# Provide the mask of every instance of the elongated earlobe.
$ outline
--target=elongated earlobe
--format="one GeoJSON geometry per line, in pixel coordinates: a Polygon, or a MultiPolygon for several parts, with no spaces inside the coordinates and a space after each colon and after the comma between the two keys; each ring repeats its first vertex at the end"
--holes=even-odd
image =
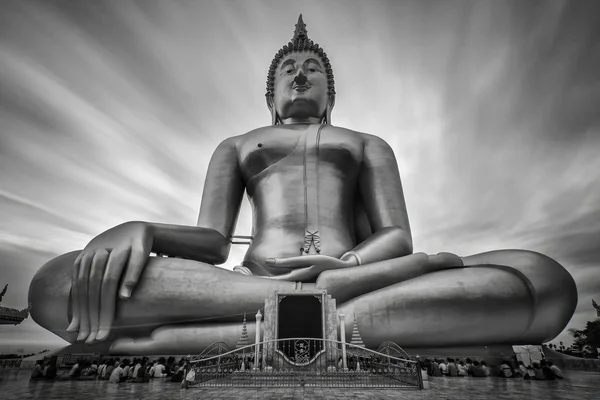
{"type": "Polygon", "coordinates": [[[277,125],[277,114],[275,110],[271,110],[271,114],[272,120],[271,118],[272,125],[277,125]]]}
{"type": "Polygon", "coordinates": [[[273,96],[266,96],[267,105],[270,111],[271,115],[271,121],[272,125],[276,125],[280,122],[279,121],[276,110],[274,106],[274,101],[273,96]]]}
{"type": "Polygon", "coordinates": [[[332,124],[331,119],[331,115],[333,107],[335,103],[335,96],[333,95],[332,94],[329,98],[326,109],[325,120],[324,122],[327,124],[331,125],[332,124]]]}

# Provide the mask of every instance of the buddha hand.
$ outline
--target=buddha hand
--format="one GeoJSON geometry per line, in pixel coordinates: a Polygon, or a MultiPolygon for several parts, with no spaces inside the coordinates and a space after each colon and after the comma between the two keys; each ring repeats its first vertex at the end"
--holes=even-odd
{"type": "Polygon", "coordinates": [[[74,262],[72,282],[73,318],[67,330],[70,332],[79,331],[77,341],[84,341],[88,344],[106,339],[111,329],[115,315],[115,311],[117,296],[117,288],[121,299],[128,299],[137,283],[151,251],[153,243],[153,236],[149,224],[142,222],[127,222],[106,231],[93,239],[78,256],[74,262]],[[120,289],[117,285],[122,281],[120,289]]]}
{"type": "Polygon", "coordinates": [[[278,258],[276,259],[270,258],[266,260],[267,266],[294,269],[288,273],[271,277],[273,279],[292,281],[311,281],[317,278],[323,272],[327,270],[339,269],[356,266],[356,262],[352,259],[348,260],[342,260],[337,258],[324,255],[308,255],[285,258],[278,258]]]}

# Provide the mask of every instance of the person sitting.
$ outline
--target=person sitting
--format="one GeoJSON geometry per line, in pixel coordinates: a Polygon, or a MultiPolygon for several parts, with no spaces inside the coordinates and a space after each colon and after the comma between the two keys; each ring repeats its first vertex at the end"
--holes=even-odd
{"type": "Polygon", "coordinates": [[[524,378],[525,380],[528,373],[527,369],[525,366],[523,361],[519,361],[518,364],[518,370],[519,376],[524,378]]]}
{"type": "Polygon", "coordinates": [[[432,376],[437,377],[441,377],[442,375],[441,371],[440,370],[439,364],[437,359],[434,359],[432,363],[432,376]]]}
{"type": "Polygon", "coordinates": [[[512,378],[513,376],[513,370],[508,361],[504,360],[500,366],[499,376],[501,377],[508,378],[512,378]]]}
{"type": "Polygon", "coordinates": [[[83,364],[80,377],[79,379],[86,380],[91,380],[96,378],[96,374],[97,372],[92,368],[92,364],[90,360],[87,360],[83,362],[83,364]]]}
{"type": "Polygon", "coordinates": [[[465,377],[463,376],[468,376],[468,371],[464,361],[461,360],[457,366],[458,370],[458,376],[465,377]]]}
{"type": "Polygon", "coordinates": [[[487,377],[486,372],[482,366],[479,362],[480,361],[475,360],[474,362],[473,360],[473,371],[472,376],[475,377],[487,377]]]}
{"type": "Polygon", "coordinates": [[[524,379],[527,380],[534,380],[536,379],[535,370],[534,370],[532,365],[529,365],[525,367],[526,369],[526,374],[524,375],[524,379]]]}
{"type": "Polygon", "coordinates": [[[540,366],[541,365],[536,362],[532,363],[534,374],[536,380],[545,380],[545,377],[543,372],[540,366]]]}
{"type": "Polygon", "coordinates": [[[176,364],[177,366],[175,373],[171,376],[171,382],[182,382],[185,372],[185,359],[183,358],[182,357],[178,364],[176,364]]]}
{"type": "Polygon", "coordinates": [[[136,383],[140,383],[149,382],[150,377],[147,373],[147,362],[148,364],[147,358],[143,357],[145,358],[138,360],[139,362],[139,366],[137,366],[134,370],[134,382],[136,383]]]}
{"type": "Polygon", "coordinates": [[[175,362],[175,358],[171,356],[167,359],[165,366],[165,371],[167,375],[167,377],[171,377],[176,371],[178,367],[177,366],[175,362]]]}
{"type": "Polygon", "coordinates": [[[57,368],[56,364],[57,362],[57,358],[56,356],[52,356],[49,360],[47,365],[44,371],[44,375],[45,379],[55,379],[57,375],[57,368]]]}
{"type": "Polygon", "coordinates": [[[146,375],[147,375],[151,378],[152,378],[154,374],[155,364],[156,366],[156,361],[153,360],[149,362],[146,368],[146,375]]]}
{"type": "Polygon", "coordinates": [[[447,370],[448,376],[454,377],[458,376],[458,369],[454,359],[450,358],[447,359],[448,363],[447,366],[447,370]]]}
{"type": "Polygon", "coordinates": [[[468,375],[472,375],[473,371],[473,364],[471,359],[469,358],[467,358],[466,361],[466,366],[468,375]]]}
{"type": "Polygon", "coordinates": [[[123,363],[121,363],[113,370],[109,378],[109,382],[114,383],[118,383],[122,381],[124,367],[123,363]]]}
{"type": "Polygon", "coordinates": [[[127,380],[129,377],[129,373],[131,368],[129,359],[124,359],[122,364],[124,365],[122,374],[123,380],[127,380]]]}
{"type": "Polygon", "coordinates": [[[547,364],[549,368],[550,368],[554,375],[557,379],[563,379],[564,377],[563,373],[562,372],[558,367],[554,365],[552,361],[548,361],[547,364]]]}
{"type": "MultiPolygon", "coordinates": [[[[422,365],[426,369],[428,376],[431,376],[432,374],[432,363],[433,363],[431,359],[427,358],[428,359],[423,360],[422,365]]],[[[367,364],[366,367],[367,370],[371,369],[369,365],[371,364],[367,364]]]]}
{"type": "Polygon", "coordinates": [[[442,376],[446,376],[448,373],[448,369],[447,364],[443,361],[445,360],[440,360],[439,364],[439,368],[442,375],[442,376]]]}
{"type": "Polygon", "coordinates": [[[78,379],[81,375],[83,361],[79,359],[78,359],[74,365],[72,367],[68,375],[69,380],[70,379],[78,379]]]}
{"type": "Polygon", "coordinates": [[[110,377],[115,368],[115,362],[113,359],[109,359],[107,362],[106,367],[104,371],[104,373],[101,379],[104,380],[109,380],[110,377]]]}
{"type": "Polygon", "coordinates": [[[485,361],[481,361],[481,366],[485,374],[485,376],[490,376],[490,371],[485,361]]]}
{"type": "Polygon", "coordinates": [[[127,376],[127,380],[131,381],[134,380],[135,376],[134,371],[135,373],[135,367],[136,367],[138,363],[138,359],[134,357],[129,366],[130,366],[127,376]]]}
{"type": "MultiPolygon", "coordinates": [[[[145,356],[144,358],[140,358],[136,359],[135,368],[134,366],[133,375],[134,380],[137,377],[139,369],[142,368],[142,365],[146,366],[145,365],[146,361],[147,363],[147,359],[145,356]]],[[[144,370],[145,372],[145,368],[144,366],[144,370]]]]}
{"type": "Polygon", "coordinates": [[[31,374],[30,379],[36,380],[37,379],[43,379],[44,377],[43,373],[44,365],[43,360],[37,360],[35,364],[34,368],[31,374]]]}
{"type": "Polygon", "coordinates": [[[165,364],[165,359],[166,358],[162,357],[158,360],[158,362],[154,367],[152,375],[155,378],[163,378],[167,376],[165,364]]]}
{"type": "Polygon", "coordinates": [[[105,374],[108,366],[108,360],[101,360],[99,365],[98,370],[97,379],[99,380],[103,380],[105,374]]]}
{"type": "Polygon", "coordinates": [[[545,381],[546,380],[556,380],[556,378],[552,370],[548,365],[546,361],[547,360],[542,359],[540,363],[540,366],[544,376],[545,381]]]}
{"type": "Polygon", "coordinates": [[[94,375],[97,375],[98,369],[98,360],[94,359],[91,364],[91,367],[94,372],[94,375]]]}

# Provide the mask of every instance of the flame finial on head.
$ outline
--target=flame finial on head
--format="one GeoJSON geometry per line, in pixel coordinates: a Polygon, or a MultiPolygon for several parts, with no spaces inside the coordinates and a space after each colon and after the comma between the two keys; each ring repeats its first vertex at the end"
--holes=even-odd
{"type": "Polygon", "coordinates": [[[296,41],[298,39],[308,39],[308,33],[307,35],[306,25],[303,21],[302,16],[300,13],[297,24],[294,26],[296,27],[292,41],[296,41]]]}

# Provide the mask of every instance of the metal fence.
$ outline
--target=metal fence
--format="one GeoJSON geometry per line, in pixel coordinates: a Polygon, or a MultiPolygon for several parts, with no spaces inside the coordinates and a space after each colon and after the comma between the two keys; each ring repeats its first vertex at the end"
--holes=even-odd
{"type": "Polygon", "coordinates": [[[21,368],[22,360],[22,358],[17,358],[15,359],[0,359],[0,369],[16,369],[21,368]]]}
{"type": "Polygon", "coordinates": [[[404,359],[350,344],[332,340],[308,338],[291,338],[266,341],[255,345],[247,346],[207,358],[195,360],[188,362],[184,387],[202,386],[262,387],[291,387],[296,386],[319,387],[367,387],[390,388],[411,388],[422,389],[423,385],[419,360],[404,359]]]}

